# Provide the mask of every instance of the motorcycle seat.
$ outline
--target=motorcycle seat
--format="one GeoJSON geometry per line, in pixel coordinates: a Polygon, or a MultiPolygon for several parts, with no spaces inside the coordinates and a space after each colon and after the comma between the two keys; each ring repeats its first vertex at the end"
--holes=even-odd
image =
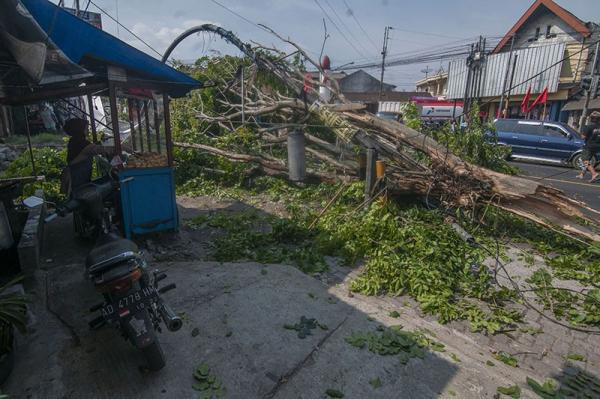
{"type": "Polygon", "coordinates": [[[96,246],[91,250],[86,259],[86,266],[88,269],[90,274],[96,274],[106,270],[112,266],[118,264],[120,264],[128,260],[139,257],[139,250],[136,244],[129,240],[122,238],[117,238],[96,246]]]}

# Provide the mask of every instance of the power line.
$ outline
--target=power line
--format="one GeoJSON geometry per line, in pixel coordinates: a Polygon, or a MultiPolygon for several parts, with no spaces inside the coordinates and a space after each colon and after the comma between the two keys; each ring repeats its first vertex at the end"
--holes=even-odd
{"type": "Polygon", "coordinates": [[[256,23],[247,18],[231,9],[223,4],[216,0],[211,0],[212,2],[234,15],[248,23],[264,31],[268,31],[268,30],[256,23]]]}
{"type": "Polygon", "coordinates": [[[339,27],[326,11],[321,5],[318,0],[314,0],[314,1],[334,27],[340,34],[347,43],[361,56],[367,58],[347,37],[341,30],[339,27]]]}
{"type": "Polygon", "coordinates": [[[128,28],[122,24],[110,14],[99,6],[93,1],[89,0],[89,2],[106,15],[118,25],[124,29],[154,52],[160,57],[162,57],[162,54],[158,52],[158,51],[145,41],[128,28]]]}
{"type": "Polygon", "coordinates": [[[341,24],[342,26],[350,35],[360,46],[360,47],[368,53],[369,53],[369,50],[365,48],[361,42],[348,27],[340,16],[335,9],[328,0],[324,0],[328,6],[333,12],[341,24]]]}
{"type": "Polygon", "coordinates": [[[366,37],[376,50],[378,50],[378,47],[368,33],[363,27],[355,15],[354,11],[353,10],[349,5],[346,0],[343,0],[344,3],[347,8],[347,9],[354,20],[359,27],[361,31],[365,34],[366,37]]]}

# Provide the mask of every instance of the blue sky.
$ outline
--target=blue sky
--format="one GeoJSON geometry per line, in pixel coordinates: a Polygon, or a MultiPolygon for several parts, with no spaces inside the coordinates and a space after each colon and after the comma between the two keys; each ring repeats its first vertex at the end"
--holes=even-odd
{"type": "MultiPolygon", "coordinates": [[[[314,56],[318,55],[323,39],[323,17],[326,21],[329,36],[324,52],[330,56],[334,67],[350,62],[377,61],[380,57],[384,26],[393,26],[389,50],[390,55],[423,50],[452,42],[456,44],[475,40],[479,34],[493,39],[504,35],[534,0],[410,0],[216,0],[222,4],[253,22],[265,24],[300,44],[314,56]]],[[[141,37],[161,53],[181,31],[195,25],[211,21],[233,31],[245,42],[254,41],[284,50],[290,49],[273,36],[221,7],[211,0],[92,0],[115,18],[118,10],[119,21],[141,37]]],[[[188,61],[216,52],[237,54],[230,47],[208,35],[189,37],[173,54],[176,58],[188,61]]],[[[425,75],[421,71],[427,67],[434,70],[447,66],[447,61],[435,61],[424,64],[387,68],[385,81],[398,85],[398,90],[414,88],[414,82],[425,75]]],[[[600,2],[596,0],[557,0],[559,4],[583,20],[600,23],[600,2]]],[[[107,31],[152,55],[157,55],[122,29],[117,32],[117,25],[104,15],[103,22],[107,31]]],[[[88,10],[99,11],[92,3],[88,10]]],[[[378,76],[378,70],[369,70],[373,75],[378,76]]],[[[87,0],[81,0],[82,8],[87,4],[87,0]]],[[[73,1],[65,0],[67,7],[73,1]]]]}

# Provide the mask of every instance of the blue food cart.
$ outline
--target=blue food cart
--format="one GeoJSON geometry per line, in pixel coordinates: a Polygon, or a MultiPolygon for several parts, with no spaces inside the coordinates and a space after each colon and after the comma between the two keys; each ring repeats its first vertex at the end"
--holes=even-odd
{"type": "Polygon", "coordinates": [[[0,52],[15,61],[19,68],[0,75],[5,84],[0,94],[0,103],[15,106],[73,98],[87,98],[86,106],[78,109],[90,119],[91,134],[96,143],[101,142],[96,130],[99,121],[95,118],[94,105],[97,97],[108,98],[110,118],[104,123],[116,157],[124,161],[120,172],[121,184],[121,201],[124,233],[128,238],[133,235],[178,229],[178,221],[173,170],[173,151],[169,107],[170,98],[185,96],[190,90],[201,87],[200,82],[139,50],[47,0],[15,0],[29,13],[21,12],[17,6],[4,11],[0,18],[4,29],[18,40],[0,46],[0,52]],[[44,45],[47,51],[34,53],[18,51],[20,45],[44,45]],[[133,154],[128,162],[124,152],[133,154]]]}

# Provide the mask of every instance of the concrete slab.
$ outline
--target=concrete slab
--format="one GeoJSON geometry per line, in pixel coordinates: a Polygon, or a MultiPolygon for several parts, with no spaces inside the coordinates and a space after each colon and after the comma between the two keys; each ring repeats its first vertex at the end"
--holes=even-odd
{"type": "Polygon", "coordinates": [[[20,349],[16,367],[4,390],[17,398],[181,398],[194,397],[192,372],[200,363],[207,363],[227,388],[227,398],[274,397],[278,398],[297,397],[306,398],[323,397],[327,388],[341,389],[350,398],[376,397],[368,383],[369,377],[380,376],[387,383],[384,392],[405,392],[412,397],[428,397],[443,390],[456,372],[456,366],[432,353],[422,361],[413,360],[404,368],[394,357],[382,358],[367,351],[352,348],[342,340],[354,330],[375,329],[375,323],[369,322],[364,312],[330,296],[327,286],[292,267],[253,264],[219,264],[208,261],[159,265],[169,276],[169,280],[178,283],[178,289],[166,295],[173,308],[184,313],[184,327],[177,333],[165,332],[159,336],[167,356],[167,367],[160,372],[148,374],[140,371],[141,356],[111,329],[92,332],[87,329],[86,308],[97,299],[84,280],[77,265],[58,267],[47,272],[47,306],[53,313],[44,312],[41,306],[36,310],[45,314],[34,332],[20,349]],[[318,329],[305,339],[299,339],[295,332],[282,328],[285,323],[296,323],[302,315],[315,318],[329,327],[327,331],[318,329]],[[52,313],[61,316],[62,322],[52,317],[52,313]]]}

